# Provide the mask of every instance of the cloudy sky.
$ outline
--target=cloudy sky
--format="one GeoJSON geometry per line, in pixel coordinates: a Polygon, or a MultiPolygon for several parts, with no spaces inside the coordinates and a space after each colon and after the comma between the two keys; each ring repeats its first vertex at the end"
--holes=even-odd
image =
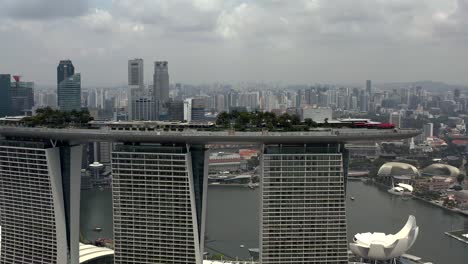
{"type": "Polygon", "coordinates": [[[127,78],[127,59],[140,57],[145,60],[145,81],[150,82],[154,60],[169,60],[171,82],[197,83],[223,81],[259,81],[293,83],[336,83],[363,82],[370,78],[377,82],[399,81],[434,80],[458,84],[468,84],[468,0],[224,0],[0,0],[0,73],[21,73],[25,78],[44,85],[55,83],[57,62],[68,57],[82,75],[84,86],[124,84],[127,78]]]}

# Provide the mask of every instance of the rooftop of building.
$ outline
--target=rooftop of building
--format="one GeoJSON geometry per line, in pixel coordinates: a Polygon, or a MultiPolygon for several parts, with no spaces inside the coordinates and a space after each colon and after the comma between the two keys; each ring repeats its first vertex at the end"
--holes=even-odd
{"type": "Polygon", "coordinates": [[[438,176],[455,177],[459,175],[461,171],[457,168],[453,166],[446,164],[437,163],[435,164],[430,165],[422,170],[422,174],[428,176],[438,176]]]}
{"type": "Polygon", "coordinates": [[[397,176],[395,177],[404,176],[408,176],[415,177],[419,175],[419,173],[418,169],[414,166],[410,164],[399,162],[388,162],[381,166],[381,167],[378,172],[379,177],[380,176],[397,176]]]}
{"type": "Polygon", "coordinates": [[[180,131],[168,131],[149,129],[142,129],[138,127],[130,127],[114,130],[109,128],[95,129],[61,128],[36,128],[17,126],[0,126],[0,135],[11,138],[28,138],[47,139],[80,142],[105,141],[124,142],[143,142],[204,144],[209,143],[226,143],[230,142],[245,143],[282,144],[331,143],[333,142],[340,143],[368,141],[398,140],[413,137],[419,134],[420,130],[410,129],[405,130],[397,129],[388,130],[370,129],[353,129],[349,128],[339,129],[327,129],[323,128],[309,131],[288,132],[279,131],[271,132],[267,131],[251,132],[241,132],[229,130],[211,131],[184,130],[180,131]]]}

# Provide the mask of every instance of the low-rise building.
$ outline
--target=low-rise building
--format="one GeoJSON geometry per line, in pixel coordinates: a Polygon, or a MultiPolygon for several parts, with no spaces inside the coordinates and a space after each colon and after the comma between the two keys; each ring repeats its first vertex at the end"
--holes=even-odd
{"type": "Polygon", "coordinates": [[[222,171],[237,171],[244,168],[245,170],[245,166],[246,162],[245,161],[243,162],[239,154],[237,153],[230,153],[219,152],[215,153],[211,153],[209,159],[209,172],[214,173],[222,171]],[[244,166],[241,165],[244,164],[244,166]]]}
{"type": "Polygon", "coordinates": [[[453,197],[458,204],[458,208],[464,210],[468,210],[468,190],[463,190],[459,191],[450,191],[449,195],[453,196],[453,197]]]}
{"type": "Polygon", "coordinates": [[[417,180],[416,183],[416,188],[420,190],[429,191],[444,191],[448,189],[454,182],[454,178],[450,177],[432,176],[434,177],[423,179],[417,180]]]}

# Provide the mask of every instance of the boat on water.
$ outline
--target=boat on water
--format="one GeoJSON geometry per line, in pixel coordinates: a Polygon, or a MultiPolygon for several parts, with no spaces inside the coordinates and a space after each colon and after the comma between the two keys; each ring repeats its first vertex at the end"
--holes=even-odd
{"type": "Polygon", "coordinates": [[[394,195],[401,196],[408,196],[412,195],[413,190],[414,190],[413,186],[412,186],[408,184],[398,183],[397,185],[388,190],[388,192],[394,195]]]}
{"type": "Polygon", "coordinates": [[[92,230],[96,232],[101,232],[102,230],[102,228],[100,227],[96,227],[92,230]]]}
{"type": "Polygon", "coordinates": [[[247,186],[248,187],[251,189],[255,189],[255,188],[259,187],[259,183],[255,183],[249,182],[247,186]]]}
{"type": "Polygon", "coordinates": [[[350,200],[354,201],[355,199],[355,197],[350,197],[350,200]]]}

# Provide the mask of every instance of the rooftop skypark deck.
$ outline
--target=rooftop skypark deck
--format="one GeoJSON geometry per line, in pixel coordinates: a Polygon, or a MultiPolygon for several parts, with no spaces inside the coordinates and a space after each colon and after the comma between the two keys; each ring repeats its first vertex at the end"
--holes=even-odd
{"type": "Polygon", "coordinates": [[[80,142],[105,141],[124,142],[144,142],[177,143],[203,144],[208,143],[224,143],[235,142],[239,143],[288,144],[325,142],[339,142],[343,143],[354,142],[363,142],[389,140],[397,140],[414,137],[421,133],[415,129],[377,129],[343,128],[324,128],[308,131],[286,132],[281,132],[277,131],[273,132],[265,130],[258,132],[243,132],[231,130],[211,131],[199,131],[196,129],[185,129],[181,131],[166,131],[162,129],[153,129],[136,125],[131,127],[127,126],[120,129],[112,126],[103,126],[99,129],[61,128],[54,128],[11,126],[0,126],[0,135],[6,137],[40,138],[56,140],[80,142]]]}

